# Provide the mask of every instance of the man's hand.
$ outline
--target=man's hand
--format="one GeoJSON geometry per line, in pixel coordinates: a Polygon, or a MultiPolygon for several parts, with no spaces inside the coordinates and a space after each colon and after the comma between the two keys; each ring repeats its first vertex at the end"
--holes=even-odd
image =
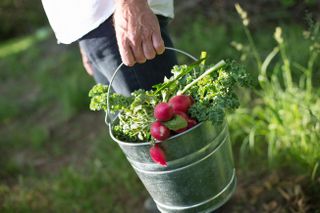
{"type": "Polygon", "coordinates": [[[83,65],[87,73],[92,76],[93,75],[93,71],[91,63],[83,50],[80,48],[80,51],[82,59],[83,65]]]}
{"type": "Polygon", "coordinates": [[[160,31],[160,27],[156,16],[154,15],[147,2],[147,0],[116,0],[116,9],[114,15],[114,24],[118,46],[123,63],[128,66],[132,66],[136,63],[143,63],[149,59],[153,59],[157,54],[161,54],[165,51],[164,43],[162,39],[160,31]]]}

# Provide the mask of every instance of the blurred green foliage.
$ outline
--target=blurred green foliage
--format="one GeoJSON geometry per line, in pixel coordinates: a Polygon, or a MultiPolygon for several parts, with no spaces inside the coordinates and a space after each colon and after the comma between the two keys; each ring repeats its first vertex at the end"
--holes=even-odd
{"type": "MultiPolygon", "coordinates": [[[[280,0],[281,4],[287,7],[289,7],[294,5],[298,3],[300,1],[296,0],[280,0]]],[[[317,0],[304,0],[303,2],[308,5],[311,5],[312,6],[316,4],[317,2],[317,0]]]]}
{"type": "MultiPolygon", "coordinates": [[[[87,97],[87,93],[93,80],[87,77],[83,69],[80,59],[80,54],[77,46],[65,47],[60,50],[52,38],[52,34],[46,32],[44,36],[39,36],[39,30],[33,34],[14,43],[11,42],[0,45],[0,65],[0,98],[0,132],[1,136],[0,145],[3,151],[0,157],[0,168],[6,168],[7,162],[12,162],[9,156],[12,150],[41,150],[50,143],[52,125],[56,125],[60,122],[65,122],[78,113],[88,107],[89,101],[87,97]],[[25,44],[27,40],[27,48],[25,44]]],[[[6,177],[6,169],[0,170],[0,177],[6,177]]]]}
{"type": "Polygon", "coordinates": [[[47,25],[47,20],[43,9],[41,3],[41,1],[37,0],[0,0],[0,18],[1,22],[0,29],[0,41],[12,38],[21,35],[25,35],[32,32],[42,26],[47,25]]]}
{"type": "MultiPolygon", "coordinates": [[[[245,107],[237,113],[231,116],[233,132],[240,135],[246,134],[247,136],[243,139],[241,151],[243,155],[249,148],[263,151],[267,147],[266,153],[268,157],[270,164],[277,167],[285,166],[293,171],[295,170],[299,173],[308,174],[314,181],[320,174],[319,166],[320,162],[320,92],[318,78],[320,65],[319,61],[320,51],[320,22],[313,21],[309,15],[308,19],[309,27],[303,34],[300,30],[300,42],[303,46],[297,45],[299,42],[292,42],[289,38],[283,35],[283,31],[281,27],[276,27],[273,37],[275,41],[273,45],[274,47],[265,57],[261,57],[254,41],[254,37],[244,19],[250,19],[244,15],[246,12],[239,7],[238,8],[239,15],[242,17],[244,33],[248,36],[246,44],[238,43],[234,45],[242,54],[244,61],[255,61],[258,83],[259,87],[255,92],[256,97],[251,107],[245,107]],[[241,125],[241,129],[236,127],[241,125]],[[295,52],[300,54],[291,54],[295,52]]],[[[251,104],[247,101],[246,105],[251,104]]]]}

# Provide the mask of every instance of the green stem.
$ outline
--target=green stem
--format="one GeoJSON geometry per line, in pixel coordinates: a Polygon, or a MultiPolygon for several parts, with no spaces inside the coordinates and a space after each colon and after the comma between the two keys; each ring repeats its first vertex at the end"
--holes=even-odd
{"type": "Polygon", "coordinates": [[[289,60],[285,59],[284,61],[284,65],[285,77],[287,84],[287,86],[290,90],[293,86],[292,77],[291,75],[290,64],[289,60]]]}
{"type": "Polygon", "coordinates": [[[222,60],[215,65],[207,70],[201,75],[196,79],[187,85],[185,87],[182,91],[178,91],[177,95],[179,95],[183,94],[190,88],[199,81],[203,78],[208,75],[214,71],[215,71],[223,67],[226,63],[224,60],[222,60]]]}
{"type": "Polygon", "coordinates": [[[278,46],[277,48],[276,46],[269,54],[266,58],[262,64],[261,68],[261,72],[258,78],[259,82],[261,87],[264,87],[268,80],[267,77],[267,69],[269,65],[270,64],[272,59],[278,54],[279,50],[278,46]]]}
{"type": "Polygon", "coordinates": [[[172,79],[168,81],[163,83],[160,88],[159,88],[152,94],[155,95],[156,95],[160,93],[163,89],[167,88],[173,83],[181,78],[186,75],[193,70],[193,69],[207,59],[205,58],[200,58],[199,60],[195,62],[188,66],[188,68],[184,71],[179,74],[179,75],[172,79]]]}
{"type": "Polygon", "coordinates": [[[319,160],[315,165],[312,171],[311,177],[312,181],[314,181],[316,176],[317,171],[319,166],[319,162],[320,162],[319,160]]]}
{"type": "Polygon", "coordinates": [[[290,89],[293,87],[293,83],[291,73],[291,68],[290,61],[286,53],[285,47],[283,43],[281,44],[279,44],[281,58],[282,58],[284,64],[283,67],[284,73],[284,77],[285,83],[287,88],[290,89]]]}
{"type": "Polygon", "coordinates": [[[309,93],[312,91],[312,78],[313,66],[317,58],[318,54],[317,52],[313,52],[308,62],[307,76],[306,83],[306,88],[309,93]]]}
{"type": "Polygon", "coordinates": [[[262,61],[258,53],[257,49],[255,45],[251,34],[249,30],[245,25],[244,28],[244,29],[249,42],[249,46],[250,45],[253,52],[253,54],[256,60],[258,67],[259,71],[261,69],[262,65],[262,61]]]}
{"type": "Polygon", "coordinates": [[[304,74],[306,74],[307,70],[308,69],[304,67],[300,64],[296,62],[293,62],[293,67],[294,67],[300,71],[304,74]]]}

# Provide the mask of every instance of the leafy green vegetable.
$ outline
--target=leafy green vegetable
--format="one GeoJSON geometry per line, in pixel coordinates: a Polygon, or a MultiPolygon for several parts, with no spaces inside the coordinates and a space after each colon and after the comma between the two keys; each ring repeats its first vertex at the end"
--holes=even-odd
{"type": "MultiPolygon", "coordinates": [[[[126,97],[116,93],[112,93],[110,97],[110,108],[112,112],[121,111],[118,115],[118,123],[113,125],[113,132],[116,137],[121,140],[131,142],[147,141],[151,140],[150,131],[150,124],[155,121],[153,115],[154,106],[160,102],[166,102],[172,97],[178,94],[183,94],[192,96],[195,102],[189,110],[189,114],[200,122],[205,121],[210,121],[216,125],[224,121],[225,111],[230,111],[236,109],[239,105],[239,100],[234,90],[237,85],[242,86],[248,86],[252,85],[252,81],[244,68],[234,61],[221,61],[215,65],[205,66],[205,57],[188,66],[184,65],[174,66],[171,71],[173,75],[169,79],[165,78],[163,83],[158,84],[153,87],[153,90],[147,91],[141,89],[132,93],[130,97],[126,97]]],[[[98,84],[92,88],[88,95],[91,97],[90,109],[95,110],[107,110],[106,97],[108,86],[98,84]]],[[[178,117],[165,123],[170,129],[176,130],[184,127],[186,124],[178,117]]]]}
{"type": "Polygon", "coordinates": [[[214,124],[218,124],[222,123],[224,119],[225,111],[227,110],[231,111],[239,107],[239,101],[237,96],[234,90],[237,86],[248,87],[253,85],[253,81],[243,67],[234,61],[227,61],[225,67],[218,70],[218,72],[208,75],[191,88],[189,89],[190,95],[194,98],[195,102],[192,106],[189,111],[192,117],[196,118],[200,122],[204,121],[209,120],[214,124]]]}
{"type": "MultiPolygon", "coordinates": [[[[91,89],[89,93],[89,97],[91,98],[90,107],[91,111],[98,111],[102,110],[107,111],[107,95],[108,87],[107,85],[97,84],[91,89]]],[[[112,93],[110,97],[110,108],[111,112],[114,112],[128,108],[133,101],[134,101],[134,97],[126,97],[122,95],[116,93],[112,93]]]]}
{"type": "Polygon", "coordinates": [[[173,119],[172,119],[168,121],[162,123],[171,130],[175,130],[174,131],[187,127],[188,124],[186,120],[179,115],[175,115],[173,119]]]}

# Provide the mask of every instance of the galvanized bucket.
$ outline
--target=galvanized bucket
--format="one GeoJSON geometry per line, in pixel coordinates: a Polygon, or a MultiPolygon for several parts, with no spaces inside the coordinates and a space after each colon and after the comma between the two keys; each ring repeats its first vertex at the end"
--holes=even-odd
{"type": "MultiPolygon", "coordinates": [[[[165,150],[168,167],[163,167],[153,162],[149,154],[149,150],[151,146],[151,142],[137,143],[123,142],[114,137],[112,130],[112,125],[119,120],[109,121],[110,110],[108,108],[106,118],[106,122],[109,126],[110,135],[113,140],[118,143],[137,174],[151,196],[156,203],[158,208],[161,212],[176,213],[193,213],[210,212],[215,210],[225,203],[232,195],[236,187],[236,179],[231,146],[227,124],[226,120],[221,126],[213,126],[211,122],[203,122],[180,134],[176,135],[165,141],[158,143],[165,150]]],[[[173,48],[165,48],[176,51],[186,55],[195,60],[195,58],[189,54],[173,48]]],[[[114,77],[119,69],[122,65],[120,65],[114,74],[110,82],[111,86],[114,77]]]]}

